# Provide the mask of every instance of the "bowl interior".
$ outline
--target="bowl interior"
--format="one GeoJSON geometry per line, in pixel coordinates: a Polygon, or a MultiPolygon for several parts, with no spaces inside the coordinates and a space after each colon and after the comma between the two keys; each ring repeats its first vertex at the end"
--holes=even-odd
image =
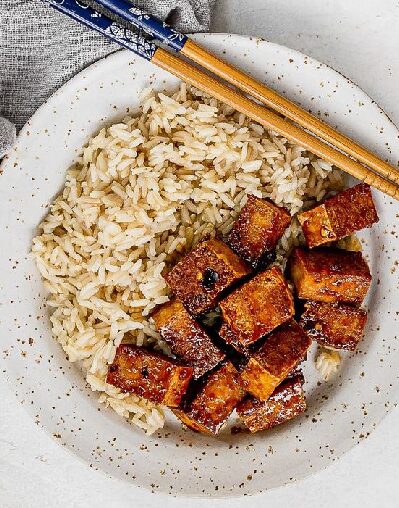
{"type": "MultiPolygon", "coordinates": [[[[369,319],[365,338],[357,352],[346,357],[338,376],[328,383],[320,383],[313,362],[314,350],[310,353],[305,372],[308,410],[305,415],[267,433],[231,435],[230,426],[216,439],[184,430],[171,414],[164,430],[149,437],[97,402],[98,396],[89,390],[77,367],[68,363],[61,349],[51,336],[43,286],[29,253],[31,239],[49,204],[63,186],[65,171],[88,138],[103,126],[138,108],[138,95],[145,86],[170,89],[178,86],[175,78],[126,52],[118,52],[87,69],[62,88],[39,110],[22,131],[15,149],[3,166],[0,190],[1,274],[0,289],[1,371],[18,398],[41,426],[62,444],[93,467],[152,490],[186,495],[217,496],[253,494],[305,476],[326,466],[368,435],[397,400],[399,363],[397,330],[398,320],[395,303],[398,285],[396,254],[398,205],[378,192],[374,193],[380,218],[379,224],[361,235],[374,278],[374,284],[368,297],[369,319]]],[[[399,150],[398,131],[373,101],[348,80],[324,65],[294,51],[263,41],[228,35],[200,35],[199,41],[316,113],[387,158],[399,150]]]]}

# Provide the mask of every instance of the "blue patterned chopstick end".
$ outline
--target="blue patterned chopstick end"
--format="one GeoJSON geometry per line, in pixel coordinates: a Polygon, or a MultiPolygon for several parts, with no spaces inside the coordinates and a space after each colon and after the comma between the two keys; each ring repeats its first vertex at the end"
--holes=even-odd
{"type": "Polygon", "coordinates": [[[123,27],[106,16],[96,11],[90,7],[77,0],[44,0],[59,11],[95,30],[101,33],[110,39],[132,51],[138,55],[150,61],[155,53],[157,47],[153,42],[149,41],[139,34],[137,34],[123,27]]]}
{"type": "Polygon", "coordinates": [[[174,49],[176,51],[181,51],[187,40],[187,36],[177,31],[164,22],[160,21],[141,9],[136,7],[133,7],[132,4],[125,0],[95,0],[101,5],[122,18],[131,23],[137,28],[150,35],[159,41],[174,49]]]}

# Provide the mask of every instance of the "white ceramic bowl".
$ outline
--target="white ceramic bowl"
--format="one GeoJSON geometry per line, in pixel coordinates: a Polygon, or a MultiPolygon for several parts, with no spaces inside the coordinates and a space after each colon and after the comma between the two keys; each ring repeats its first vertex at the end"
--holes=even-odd
{"type": "MultiPolygon", "coordinates": [[[[86,140],[102,126],[137,108],[139,91],[150,84],[157,88],[176,87],[176,79],[127,52],[118,52],[85,70],[63,87],[42,106],[21,132],[15,150],[4,164],[0,184],[0,321],[1,341],[0,370],[19,400],[44,430],[93,467],[149,489],[176,494],[203,496],[227,496],[257,493],[305,476],[326,466],[367,436],[398,399],[399,380],[398,325],[397,299],[398,293],[398,274],[396,260],[398,204],[376,192],[375,196],[380,217],[380,224],[362,234],[375,281],[368,299],[370,315],[365,338],[356,354],[346,360],[338,376],[329,383],[319,383],[313,364],[313,352],[307,361],[306,386],[309,409],[305,415],[272,431],[255,435],[232,435],[227,429],[218,439],[186,431],[171,415],[164,430],[149,438],[111,411],[98,406],[96,394],[91,393],[77,368],[67,362],[64,354],[51,335],[42,282],[28,254],[32,237],[49,204],[63,185],[66,170],[86,140]]],[[[385,157],[399,152],[398,131],[376,104],[351,82],[328,67],[297,52],[260,40],[228,35],[203,35],[195,37],[202,43],[293,99],[385,157]]]]}

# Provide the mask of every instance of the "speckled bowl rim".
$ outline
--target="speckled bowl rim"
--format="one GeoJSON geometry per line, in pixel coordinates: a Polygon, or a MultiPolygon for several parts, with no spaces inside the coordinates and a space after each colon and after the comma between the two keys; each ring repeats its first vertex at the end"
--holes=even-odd
{"type": "MultiPolygon", "coordinates": [[[[363,91],[351,80],[338,71],[327,65],[322,63],[311,57],[307,56],[300,52],[278,44],[270,42],[265,39],[254,37],[248,37],[231,34],[220,33],[216,34],[199,34],[193,35],[201,40],[204,37],[220,38],[222,39],[232,37],[238,39],[259,41],[283,50],[300,58],[307,58],[309,62],[325,67],[333,71],[339,77],[344,79],[355,87],[357,93],[369,101],[369,96],[363,91]]],[[[90,71],[92,67],[97,66],[103,62],[111,59],[121,51],[117,51],[110,54],[84,69],[61,87],[45,101],[42,105],[32,116],[19,133],[17,143],[25,136],[37,116],[53,97],[63,92],[64,89],[70,85],[72,86],[80,80],[83,74],[90,71]]],[[[264,491],[258,491],[248,495],[258,495],[267,490],[279,488],[300,479],[304,479],[320,472],[327,468],[332,463],[330,462],[321,467],[315,472],[310,472],[301,476],[299,479],[288,480],[277,486],[268,488],[264,491]]],[[[372,102],[377,106],[384,117],[385,122],[388,122],[394,128],[398,130],[395,124],[383,110],[373,100],[372,102]]],[[[380,417],[376,420],[376,424],[380,423],[385,416],[390,413],[395,404],[391,404],[380,417]]],[[[87,464],[86,460],[66,446],[61,446],[69,451],[68,452],[78,457],[81,462],[87,464]]],[[[178,492],[172,496],[196,498],[200,496],[178,492]]],[[[348,453],[359,443],[353,442],[344,453],[348,453]]],[[[7,160],[11,157],[7,157],[1,162],[0,171],[7,164],[7,160]]],[[[114,475],[106,472],[99,468],[98,470],[102,472],[106,477],[115,477],[114,475]]],[[[60,444],[44,426],[42,426],[43,430],[53,438],[56,442],[60,444]]],[[[228,493],[228,497],[242,497],[243,494],[236,494],[228,493]]],[[[221,498],[225,497],[221,491],[219,496],[218,494],[211,496],[214,498],[221,498]]],[[[25,406],[24,409],[31,414],[25,406]]],[[[12,386],[8,386],[12,392],[12,386]]]]}

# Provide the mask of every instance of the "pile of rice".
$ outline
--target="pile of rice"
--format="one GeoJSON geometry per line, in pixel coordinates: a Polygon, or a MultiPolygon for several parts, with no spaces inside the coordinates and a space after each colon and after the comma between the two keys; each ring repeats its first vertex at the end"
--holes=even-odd
{"type": "MultiPolygon", "coordinates": [[[[149,317],[154,307],[169,300],[168,288],[161,274],[203,237],[227,233],[249,194],[271,198],[275,203],[286,207],[293,215],[342,185],[341,174],[329,164],[273,132],[269,132],[240,113],[195,89],[182,84],[176,93],[169,95],[148,90],[144,92],[140,115],[125,118],[119,123],[102,130],[89,141],[74,165],[68,172],[64,189],[51,206],[49,213],[39,228],[40,233],[33,241],[33,253],[50,295],[47,302],[52,311],[51,318],[53,336],[62,346],[71,362],[78,362],[92,390],[100,392],[100,401],[150,434],[164,425],[164,414],[161,408],[136,396],[123,393],[105,382],[108,366],[113,360],[117,346],[124,341],[166,350],[149,317]]],[[[284,236],[278,248],[278,262],[282,263],[291,246],[298,243],[299,229],[295,220],[284,236]]]]}

